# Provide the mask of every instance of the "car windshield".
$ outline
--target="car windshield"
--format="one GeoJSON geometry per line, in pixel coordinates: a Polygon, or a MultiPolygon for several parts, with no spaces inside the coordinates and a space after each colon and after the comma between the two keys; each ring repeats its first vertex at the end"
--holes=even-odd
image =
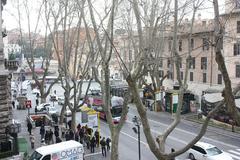
{"type": "Polygon", "coordinates": [[[212,147],[214,148],[210,148],[206,149],[207,155],[211,156],[218,155],[222,153],[223,152],[216,147],[212,147]]]}
{"type": "Polygon", "coordinates": [[[29,159],[30,160],[41,160],[39,159],[43,156],[41,154],[36,151],[34,151],[29,159]]]}

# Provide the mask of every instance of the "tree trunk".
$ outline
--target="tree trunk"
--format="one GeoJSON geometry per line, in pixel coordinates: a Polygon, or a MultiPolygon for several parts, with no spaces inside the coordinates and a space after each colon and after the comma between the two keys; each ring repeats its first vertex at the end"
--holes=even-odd
{"type": "Polygon", "coordinates": [[[116,131],[116,127],[114,130],[113,128],[113,132],[111,132],[112,145],[111,146],[111,160],[119,160],[118,148],[119,140],[119,133],[121,132],[116,131]]]}
{"type": "Polygon", "coordinates": [[[65,103],[62,107],[61,111],[60,116],[59,124],[62,125],[64,120],[64,116],[66,116],[64,114],[66,110],[66,105],[65,103]]]}
{"type": "Polygon", "coordinates": [[[72,116],[71,122],[72,120],[71,124],[71,128],[74,132],[75,130],[76,126],[75,128],[76,124],[76,111],[74,110],[72,110],[72,113],[71,118],[72,116]]]}

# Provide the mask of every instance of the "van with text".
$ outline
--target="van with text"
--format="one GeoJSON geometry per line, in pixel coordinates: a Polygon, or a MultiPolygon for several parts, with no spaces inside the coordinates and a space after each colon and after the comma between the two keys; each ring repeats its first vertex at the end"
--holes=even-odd
{"type": "Polygon", "coordinates": [[[84,160],[84,149],[82,144],[76,141],[72,140],[68,141],[67,141],[55,144],[44,146],[37,148],[32,154],[29,159],[30,160],[84,160]]]}

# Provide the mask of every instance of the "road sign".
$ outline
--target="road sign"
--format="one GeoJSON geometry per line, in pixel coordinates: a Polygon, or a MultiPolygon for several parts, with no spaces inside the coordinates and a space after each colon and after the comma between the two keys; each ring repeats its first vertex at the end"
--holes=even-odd
{"type": "Polygon", "coordinates": [[[32,107],[31,102],[31,100],[26,100],[25,102],[26,108],[31,108],[32,107]]]}

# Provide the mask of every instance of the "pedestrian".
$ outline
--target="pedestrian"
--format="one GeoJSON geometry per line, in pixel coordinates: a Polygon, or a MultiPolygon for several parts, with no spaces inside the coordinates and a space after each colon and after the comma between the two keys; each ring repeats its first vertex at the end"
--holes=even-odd
{"type": "Polygon", "coordinates": [[[43,124],[40,129],[41,140],[42,138],[43,140],[45,133],[45,128],[43,124]]]}
{"type": "Polygon", "coordinates": [[[31,148],[34,149],[35,138],[33,134],[31,134],[30,137],[31,148]]]}
{"type": "Polygon", "coordinates": [[[52,142],[50,143],[54,144],[53,137],[53,132],[51,128],[49,131],[49,143],[52,142]]]}
{"type": "MultiPolygon", "coordinates": [[[[171,151],[172,153],[176,151],[175,150],[174,148],[171,148],[171,151]]],[[[171,157],[171,160],[175,160],[174,156],[172,159],[171,157]]]]}
{"type": "Polygon", "coordinates": [[[69,136],[70,140],[74,140],[74,134],[73,130],[70,129],[69,132],[69,136]]]}
{"type": "Polygon", "coordinates": [[[69,129],[71,129],[71,125],[72,121],[70,120],[67,122],[69,129]]]}
{"type": "Polygon", "coordinates": [[[15,101],[13,99],[12,104],[12,105],[15,110],[15,101]]]}
{"type": "Polygon", "coordinates": [[[85,126],[81,127],[79,131],[80,143],[83,144],[84,138],[84,127],[85,126]]]}
{"type": "Polygon", "coordinates": [[[50,140],[49,137],[50,139],[49,135],[49,131],[46,131],[44,139],[45,139],[45,143],[48,145],[50,144],[50,140]]]}
{"type": "Polygon", "coordinates": [[[81,126],[80,122],[77,126],[77,130],[80,131],[81,127],[81,126]]]}
{"type": "Polygon", "coordinates": [[[96,146],[99,147],[99,142],[100,138],[99,140],[100,136],[98,131],[97,129],[94,133],[94,134],[96,141],[96,146]]]}
{"type": "Polygon", "coordinates": [[[54,132],[55,138],[59,137],[59,129],[55,127],[54,132]]]}
{"type": "Polygon", "coordinates": [[[91,138],[89,134],[85,134],[85,140],[87,147],[88,150],[90,146],[90,140],[91,138]]]}
{"type": "Polygon", "coordinates": [[[107,151],[111,150],[110,149],[111,138],[110,140],[109,136],[106,140],[107,151]]]}
{"type": "Polygon", "coordinates": [[[105,137],[103,137],[101,141],[100,140],[100,144],[102,149],[102,154],[105,158],[106,156],[106,144],[105,137]]]}
{"type": "Polygon", "coordinates": [[[95,147],[96,141],[94,136],[93,135],[90,141],[90,147],[91,153],[94,153],[94,149],[95,147]]]}
{"type": "Polygon", "coordinates": [[[62,141],[60,137],[56,137],[56,143],[61,143],[62,141]]]}
{"type": "Polygon", "coordinates": [[[79,142],[79,131],[75,131],[75,141],[79,142]]]}
{"type": "Polygon", "coordinates": [[[31,136],[32,125],[31,122],[28,121],[27,124],[28,131],[31,136]]]}
{"type": "Polygon", "coordinates": [[[38,106],[39,105],[39,101],[37,97],[36,102],[36,106],[38,106]]]}
{"type": "Polygon", "coordinates": [[[66,129],[65,125],[61,125],[61,129],[62,137],[63,139],[65,137],[66,129]]]}

